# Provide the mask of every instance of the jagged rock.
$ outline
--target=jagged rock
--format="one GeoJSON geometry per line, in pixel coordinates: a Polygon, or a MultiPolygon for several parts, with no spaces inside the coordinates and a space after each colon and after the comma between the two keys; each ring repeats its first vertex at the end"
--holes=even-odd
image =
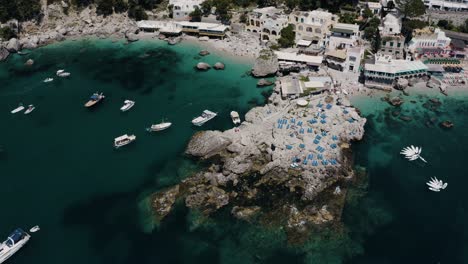
{"type": "Polygon", "coordinates": [[[446,128],[452,128],[454,125],[454,123],[448,120],[441,122],[440,125],[441,127],[446,128]]]}
{"type": "Polygon", "coordinates": [[[197,38],[201,41],[208,41],[209,39],[209,37],[207,36],[204,36],[197,38]]]}
{"type": "Polygon", "coordinates": [[[388,101],[388,103],[392,105],[393,106],[399,106],[403,104],[404,100],[400,97],[397,96],[397,97],[390,98],[388,101]]]}
{"type": "Polygon", "coordinates": [[[411,78],[408,80],[408,84],[409,86],[413,86],[419,82],[418,78],[411,78]]]}
{"type": "Polygon", "coordinates": [[[7,59],[10,54],[10,53],[6,48],[2,47],[0,47],[0,61],[2,61],[6,59],[7,59]]]}
{"type": "Polygon", "coordinates": [[[260,53],[256,60],[252,70],[252,75],[256,77],[264,77],[273,75],[279,70],[278,61],[277,55],[271,50],[265,49],[260,52],[260,53]]]}
{"type": "Polygon", "coordinates": [[[263,79],[261,79],[257,82],[257,86],[259,87],[263,87],[272,85],[274,83],[266,79],[261,78],[263,79]]]}
{"type": "Polygon", "coordinates": [[[257,206],[253,206],[245,207],[234,206],[231,211],[231,214],[235,217],[241,220],[249,221],[250,220],[261,211],[261,207],[257,206]]]}
{"type": "Polygon", "coordinates": [[[203,131],[195,134],[190,141],[186,150],[186,154],[197,157],[206,158],[213,156],[226,149],[226,148],[232,141],[228,138],[223,136],[223,133],[218,131],[203,131]]]}
{"type": "Polygon", "coordinates": [[[152,201],[152,207],[155,213],[157,220],[161,220],[171,211],[174,204],[179,193],[179,185],[177,185],[173,187],[164,191],[158,192],[152,195],[151,199],[152,201]]]}
{"type": "Polygon", "coordinates": [[[245,161],[234,159],[230,159],[226,161],[224,165],[224,169],[227,171],[229,171],[239,175],[244,173],[248,171],[252,166],[252,163],[244,160],[245,161]]]}
{"type": "Polygon", "coordinates": [[[214,64],[214,69],[219,70],[223,70],[225,69],[225,65],[223,63],[219,62],[218,62],[214,64]]]}
{"type": "Polygon", "coordinates": [[[9,40],[7,45],[6,48],[10,53],[14,53],[18,51],[19,51],[20,47],[20,44],[18,40],[19,39],[13,38],[9,40]]]}
{"type": "Polygon", "coordinates": [[[127,41],[131,42],[135,42],[139,40],[138,36],[134,33],[130,32],[127,31],[125,34],[125,39],[126,37],[127,41]]]}
{"type": "Polygon", "coordinates": [[[201,50],[199,53],[200,56],[206,56],[210,54],[210,52],[206,50],[201,50]]]}
{"type": "Polygon", "coordinates": [[[407,122],[412,121],[413,118],[409,116],[401,115],[399,118],[399,119],[407,122]]]}
{"type": "Polygon", "coordinates": [[[228,151],[234,153],[240,153],[242,149],[242,146],[240,144],[236,143],[231,143],[233,144],[230,144],[227,148],[228,151]]]}
{"type": "Polygon", "coordinates": [[[34,60],[30,59],[28,59],[25,63],[26,66],[32,66],[34,64],[34,60]]]}
{"type": "Polygon", "coordinates": [[[211,67],[210,65],[204,62],[199,62],[196,66],[197,69],[200,70],[205,71],[210,69],[211,67]]]}
{"type": "Polygon", "coordinates": [[[186,206],[194,209],[198,209],[204,213],[208,214],[217,210],[229,203],[229,195],[222,189],[215,186],[209,185],[198,185],[189,189],[190,194],[186,197],[185,202],[186,206]]]}
{"type": "Polygon", "coordinates": [[[181,43],[181,38],[177,37],[173,38],[168,39],[168,44],[170,45],[174,45],[179,43],[180,41],[181,43]]]}
{"type": "Polygon", "coordinates": [[[396,81],[396,85],[395,88],[399,90],[403,90],[407,88],[409,83],[408,84],[408,80],[404,78],[399,78],[397,82],[396,81]]]}

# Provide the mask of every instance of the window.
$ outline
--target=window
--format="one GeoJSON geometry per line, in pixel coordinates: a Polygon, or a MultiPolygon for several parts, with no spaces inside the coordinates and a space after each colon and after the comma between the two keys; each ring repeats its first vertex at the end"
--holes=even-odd
{"type": "Polygon", "coordinates": [[[350,61],[355,62],[356,61],[356,57],[352,56],[350,56],[349,59],[350,61]]]}
{"type": "Polygon", "coordinates": [[[389,32],[392,32],[393,30],[393,28],[389,28],[389,32]]]}
{"type": "Polygon", "coordinates": [[[299,31],[303,31],[303,26],[299,26],[298,29],[299,31]]]}
{"type": "Polygon", "coordinates": [[[390,47],[393,47],[393,43],[394,44],[392,40],[390,43],[390,47]]]}
{"type": "Polygon", "coordinates": [[[307,27],[306,30],[308,32],[313,32],[313,29],[311,27],[307,27]]]}
{"type": "Polygon", "coordinates": [[[295,17],[296,22],[298,22],[298,17],[295,17]]]}
{"type": "Polygon", "coordinates": [[[386,46],[386,41],[383,41],[383,46],[386,46]]]}
{"type": "Polygon", "coordinates": [[[319,33],[320,34],[321,33],[321,29],[317,28],[315,29],[315,33],[319,33]]]}
{"type": "Polygon", "coordinates": [[[397,42],[397,47],[401,47],[401,42],[399,42],[398,44],[397,42]]]}
{"type": "Polygon", "coordinates": [[[304,18],[301,18],[301,23],[304,23],[304,18]]]}

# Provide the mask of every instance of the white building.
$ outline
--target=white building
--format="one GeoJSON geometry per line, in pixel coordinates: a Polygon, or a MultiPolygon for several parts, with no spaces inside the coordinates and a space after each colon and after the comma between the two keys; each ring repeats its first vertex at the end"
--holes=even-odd
{"type": "Polygon", "coordinates": [[[157,21],[143,20],[136,22],[139,28],[144,31],[152,31],[150,32],[158,31],[163,34],[168,35],[178,35],[182,33],[192,34],[196,34],[200,36],[216,37],[223,38],[228,30],[229,30],[229,26],[227,26],[217,23],[192,22],[186,21],[157,21]]]}
{"type": "Polygon", "coordinates": [[[269,41],[276,42],[280,38],[280,34],[282,29],[288,26],[288,18],[284,14],[282,10],[274,7],[266,7],[253,10],[248,16],[246,31],[258,33],[260,34],[260,39],[263,41],[269,41]]]}
{"type": "Polygon", "coordinates": [[[402,23],[400,19],[399,19],[394,15],[390,13],[386,15],[382,21],[382,25],[379,29],[382,35],[394,35],[401,34],[401,29],[402,23]]]}
{"type": "Polygon", "coordinates": [[[326,46],[326,39],[329,34],[333,24],[335,24],[338,19],[336,16],[326,11],[313,10],[315,11],[306,12],[298,11],[294,12],[289,15],[289,23],[293,25],[295,33],[295,40],[296,44],[301,44],[306,47],[311,46],[315,48],[320,48],[326,46]]]}
{"type": "Polygon", "coordinates": [[[345,72],[351,72],[358,73],[360,68],[360,64],[363,57],[364,51],[364,47],[356,47],[352,48],[326,51],[325,56],[326,62],[328,66],[333,69],[345,72]]]}
{"type": "Polygon", "coordinates": [[[382,21],[382,23],[379,29],[381,35],[382,43],[379,53],[382,55],[391,55],[395,59],[404,59],[404,47],[405,37],[401,33],[401,24],[402,26],[401,20],[394,15],[389,13],[385,17],[382,21]]]}
{"type": "Polygon", "coordinates": [[[369,87],[393,87],[395,81],[399,78],[404,78],[408,79],[414,77],[421,77],[427,74],[428,67],[424,63],[420,61],[397,60],[393,60],[390,56],[387,55],[383,56],[376,56],[375,63],[366,63],[364,72],[365,80],[365,85],[369,87]]]}
{"type": "Polygon", "coordinates": [[[328,49],[331,50],[343,48],[353,47],[357,45],[357,42],[360,38],[360,33],[358,24],[352,24],[339,23],[335,24],[331,30],[331,35],[329,39],[328,49]]]}
{"type": "Polygon", "coordinates": [[[169,0],[169,5],[173,6],[172,10],[173,10],[172,14],[174,20],[189,20],[190,18],[190,13],[194,11],[196,7],[200,8],[201,3],[205,0],[169,0]]]}
{"type": "Polygon", "coordinates": [[[449,52],[451,39],[444,34],[446,33],[438,28],[425,28],[420,30],[415,30],[413,33],[413,37],[408,44],[408,49],[416,58],[420,55],[427,54],[444,54],[449,52]]]}
{"type": "Polygon", "coordinates": [[[447,0],[424,0],[424,5],[429,9],[441,10],[448,11],[468,11],[468,0],[451,0],[453,1],[447,0]]]}
{"type": "MultiPolygon", "coordinates": [[[[382,9],[382,4],[378,2],[366,2],[364,5],[365,8],[369,8],[372,12],[375,15],[379,15],[381,13],[382,9]]],[[[364,8],[361,8],[361,15],[363,14],[364,8]]],[[[361,5],[362,7],[362,4],[361,5]]]]}

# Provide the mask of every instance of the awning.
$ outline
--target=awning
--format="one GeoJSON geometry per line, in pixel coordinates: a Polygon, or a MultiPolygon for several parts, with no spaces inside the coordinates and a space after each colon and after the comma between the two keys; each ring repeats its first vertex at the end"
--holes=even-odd
{"type": "Polygon", "coordinates": [[[297,46],[303,46],[307,47],[311,45],[312,41],[304,40],[300,40],[297,42],[297,46]]]}

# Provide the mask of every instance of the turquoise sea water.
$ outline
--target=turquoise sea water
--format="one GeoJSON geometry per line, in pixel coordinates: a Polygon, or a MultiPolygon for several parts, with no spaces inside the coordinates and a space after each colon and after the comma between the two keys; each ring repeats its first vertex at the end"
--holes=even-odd
{"type": "Polygon", "coordinates": [[[364,140],[353,145],[356,163],[368,169],[368,182],[351,191],[349,200],[344,212],[344,227],[319,229],[304,245],[292,246],[287,244],[284,230],[252,224],[232,219],[228,207],[207,220],[179,205],[157,228],[145,212],[147,194],[176,183],[199,169],[199,165],[183,156],[183,152],[192,134],[201,129],[226,129],[232,127],[229,112],[236,109],[242,115],[256,104],[263,104],[262,90],[255,87],[256,80],[244,74],[251,65],[212,55],[201,58],[197,56],[200,47],[186,45],[168,46],[164,42],[142,41],[128,45],[107,40],[82,40],[61,43],[36,50],[26,56],[14,56],[0,64],[0,146],[0,200],[3,206],[0,221],[0,237],[6,237],[13,228],[40,225],[41,229],[8,263],[209,263],[468,263],[466,250],[468,233],[464,224],[468,219],[464,191],[467,175],[463,166],[468,160],[464,154],[468,138],[468,105],[463,94],[441,99],[443,103],[437,112],[423,108],[427,98],[417,96],[407,97],[401,111],[415,118],[408,124],[393,117],[389,106],[377,98],[353,101],[369,120],[364,140]],[[429,163],[408,162],[398,155],[400,149],[408,144],[423,145],[423,154],[429,163]],[[216,111],[220,115],[200,128],[193,127],[189,121],[205,109],[216,111]],[[226,71],[195,72],[193,65],[202,60],[212,64],[222,60],[226,65],[226,71]],[[112,148],[113,138],[126,133],[137,135],[137,142],[116,151],[112,148]],[[425,183],[432,175],[449,183],[448,188],[439,194],[428,191],[425,183]],[[148,134],[144,128],[163,119],[173,122],[173,127],[161,133],[148,134]],[[455,127],[451,130],[425,126],[426,121],[433,117],[455,121],[455,127]],[[94,91],[103,91],[107,97],[94,110],[82,107],[94,91]],[[62,67],[73,74],[70,79],[58,79],[48,84],[40,82],[62,67]],[[37,109],[28,116],[9,113],[20,102],[35,105],[37,109]],[[125,99],[136,100],[136,106],[125,114],[118,111],[125,99]],[[36,61],[32,68],[22,65],[29,57],[36,61]]]}

